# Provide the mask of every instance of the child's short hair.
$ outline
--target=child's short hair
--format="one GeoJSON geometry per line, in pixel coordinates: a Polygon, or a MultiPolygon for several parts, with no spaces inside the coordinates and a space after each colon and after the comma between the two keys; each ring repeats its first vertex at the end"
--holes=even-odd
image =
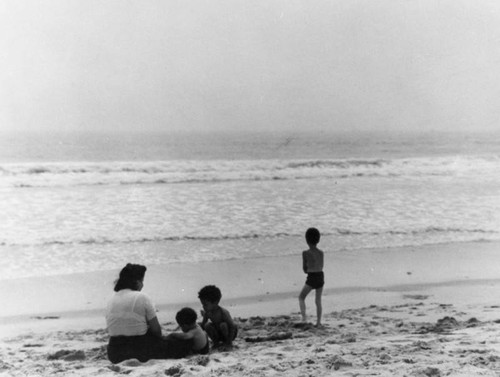
{"type": "Polygon", "coordinates": [[[214,285],[207,285],[200,290],[198,294],[198,298],[201,300],[208,301],[214,303],[219,303],[222,297],[222,295],[220,289],[214,285]]]}
{"type": "Polygon", "coordinates": [[[176,315],[176,320],[179,325],[189,325],[195,323],[197,319],[197,314],[192,308],[186,307],[178,311],[176,315]]]}
{"type": "Polygon", "coordinates": [[[318,229],[314,228],[308,228],[305,235],[306,241],[308,244],[315,245],[319,243],[320,239],[320,233],[318,229]]]}

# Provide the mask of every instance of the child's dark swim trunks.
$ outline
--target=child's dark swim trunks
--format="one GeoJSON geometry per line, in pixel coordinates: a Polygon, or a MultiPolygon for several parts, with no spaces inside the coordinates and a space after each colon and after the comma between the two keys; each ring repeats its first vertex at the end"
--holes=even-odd
{"type": "Polygon", "coordinates": [[[322,288],[324,285],[324,274],[321,270],[321,272],[316,272],[308,273],[307,275],[306,284],[314,289],[322,288]]]}

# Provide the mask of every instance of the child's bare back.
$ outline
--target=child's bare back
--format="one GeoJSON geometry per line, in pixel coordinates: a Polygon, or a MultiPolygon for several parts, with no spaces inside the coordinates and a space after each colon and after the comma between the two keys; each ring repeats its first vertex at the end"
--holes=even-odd
{"type": "Polygon", "coordinates": [[[205,313],[207,318],[208,319],[213,323],[217,325],[218,325],[223,322],[228,322],[231,318],[229,311],[219,305],[211,310],[207,310],[205,313]]]}
{"type": "Polygon", "coordinates": [[[175,345],[177,347],[182,348],[181,357],[183,357],[193,353],[196,354],[207,354],[209,351],[209,345],[208,336],[198,323],[196,323],[197,315],[195,311],[192,308],[186,307],[180,310],[176,315],[176,320],[183,332],[174,332],[168,335],[166,339],[172,339],[176,340],[175,345]]]}
{"type": "Polygon", "coordinates": [[[303,267],[304,273],[310,273],[319,272],[323,271],[324,261],[324,252],[316,247],[311,247],[310,249],[303,251],[303,267]]]}
{"type": "Polygon", "coordinates": [[[203,329],[197,324],[196,324],[194,328],[188,331],[187,333],[193,340],[193,349],[195,352],[199,352],[199,351],[204,349],[205,348],[208,341],[207,335],[203,329]]]}

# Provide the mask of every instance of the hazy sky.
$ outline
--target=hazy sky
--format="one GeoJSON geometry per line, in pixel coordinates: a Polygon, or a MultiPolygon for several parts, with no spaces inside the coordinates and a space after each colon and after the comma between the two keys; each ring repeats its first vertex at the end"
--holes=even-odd
{"type": "Polygon", "coordinates": [[[278,0],[1,0],[0,5],[0,130],[75,130],[243,130],[252,129],[293,130],[304,129],[339,130],[418,129],[455,130],[500,129],[500,0],[425,0],[278,0]]]}

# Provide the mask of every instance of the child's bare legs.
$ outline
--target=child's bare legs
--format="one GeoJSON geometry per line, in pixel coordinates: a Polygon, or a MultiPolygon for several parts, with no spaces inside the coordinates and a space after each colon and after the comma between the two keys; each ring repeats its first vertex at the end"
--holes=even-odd
{"type": "Polygon", "coordinates": [[[233,337],[232,339],[232,334],[230,334],[229,327],[227,323],[226,322],[222,322],[219,326],[219,329],[222,336],[222,339],[225,345],[232,347],[232,343],[233,337]]]}
{"type": "Polygon", "coordinates": [[[205,330],[207,334],[212,341],[214,345],[216,345],[221,342],[226,346],[232,347],[232,342],[235,334],[231,334],[229,328],[228,324],[224,322],[220,323],[218,326],[210,322],[205,326],[205,330]]]}
{"type": "Polygon", "coordinates": [[[212,323],[210,322],[206,324],[204,329],[209,337],[212,341],[214,345],[218,344],[220,341],[219,333],[218,332],[216,326],[212,323]]]}
{"type": "Polygon", "coordinates": [[[317,290],[316,288],[315,299],[316,309],[317,315],[317,319],[316,326],[319,327],[321,326],[322,308],[322,294],[323,288],[318,288],[317,290]]]}
{"type": "Polygon", "coordinates": [[[306,285],[305,284],[302,290],[299,295],[299,304],[300,310],[302,317],[302,321],[306,323],[307,318],[306,313],[306,308],[305,299],[312,289],[310,286],[306,285]]]}

